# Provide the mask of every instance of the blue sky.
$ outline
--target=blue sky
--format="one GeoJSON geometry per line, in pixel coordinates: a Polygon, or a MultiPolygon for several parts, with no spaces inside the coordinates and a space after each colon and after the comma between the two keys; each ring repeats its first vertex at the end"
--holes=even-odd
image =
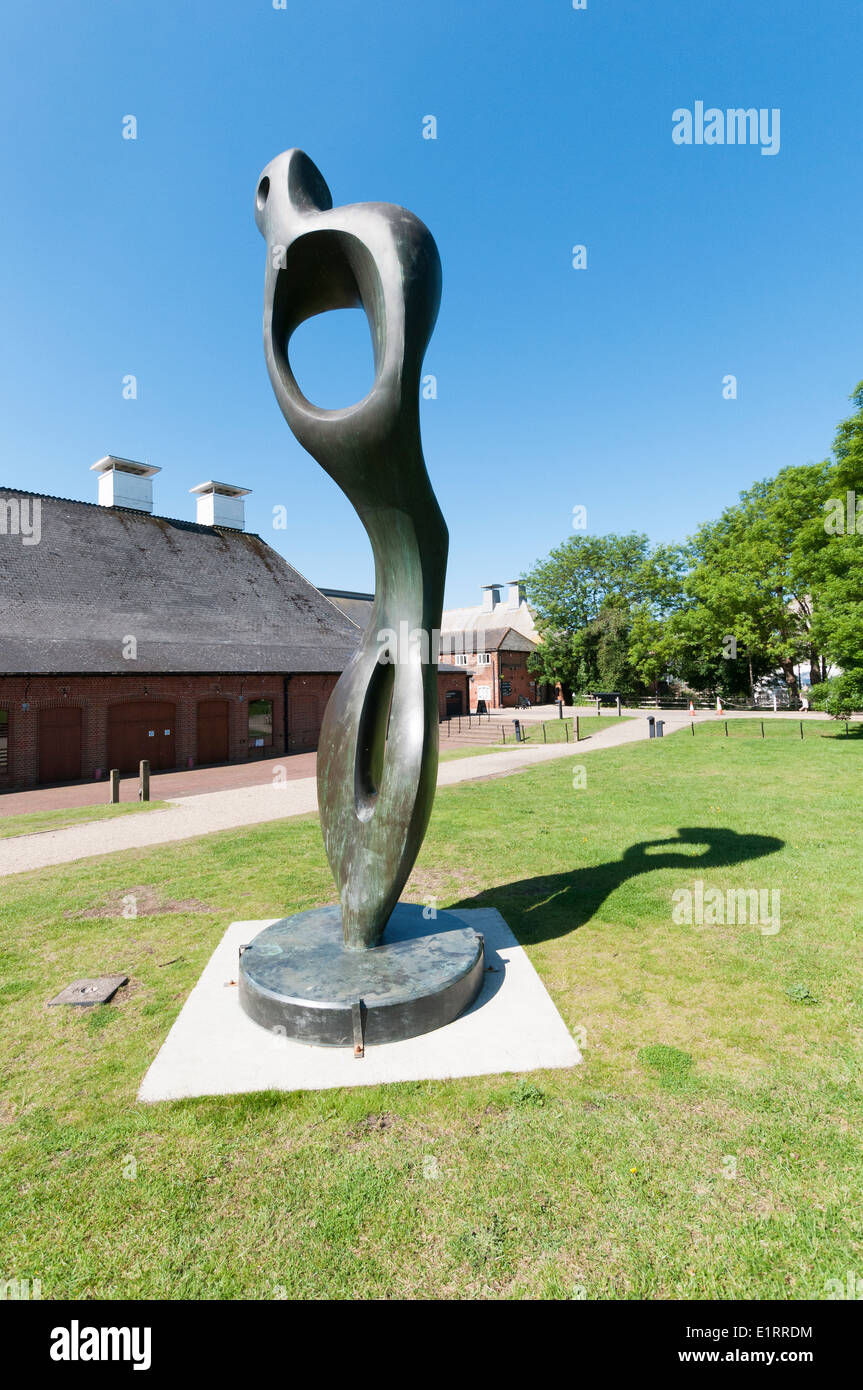
{"type": "MultiPolygon", "coordinates": [[[[448,605],[478,601],[480,584],[511,579],[571,533],[572,507],[586,504],[590,532],[645,530],[656,540],[682,539],[755,479],[824,456],[863,367],[860,241],[863,218],[863,9],[857,0],[593,0],[576,12],[570,0],[373,0],[288,0],[281,11],[270,0],[48,3],[5,9],[0,74],[2,224],[0,234],[0,484],[95,501],[91,463],[108,451],[157,464],[156,511],[192,518],[191,486],[210,477],[251,487],[247,521],[317,584],[364,589],[374,583],[369,544],[347,500],[293,439],[272,396],[259,339],[265,247],[252,219],[258,172],[277,152],[297,144],[321,167],[337,203],[373,200],[403,203],[427,222],[439,245],[444,272],[442,309],[426,361],[439,396],[422,404],[424,454],[451,533],[448,605]],[[781,150],[768,158],[756,146],[675,146],[671,112],[700,100],[708,106],[781,109],[781,150]],[[572,245],[587,245],[587,270],[571,268],[572,245]],[[287,506],[288,530],[272,530],[273,507],[287,506]],[[725,374],[738,377],[738,399],[722,399],[725,374]],[[137,376],[138,399],[122,399],[124,375],[137,376]],[[123,116],[137,117],[137,140],[122,139],[123,116]],[[422,139],[424,116],[436,116],[438,139],[422,139]]],[[[321,405],[348,404],[372,379],[369,334],[358,310],[306,323],[291,346],[300,385],[321,405]]]]}

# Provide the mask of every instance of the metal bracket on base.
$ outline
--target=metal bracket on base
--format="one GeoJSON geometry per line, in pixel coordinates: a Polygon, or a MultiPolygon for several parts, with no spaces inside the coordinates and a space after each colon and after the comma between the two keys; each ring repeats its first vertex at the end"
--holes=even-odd
{"type": "Polygon", "coordinates": [[[352,1005],[352,1018],[354,1049],[354,1056],[359,1059],[364,1056],[363,1004],[362,1000],[357,1000],[352,1005]]]}

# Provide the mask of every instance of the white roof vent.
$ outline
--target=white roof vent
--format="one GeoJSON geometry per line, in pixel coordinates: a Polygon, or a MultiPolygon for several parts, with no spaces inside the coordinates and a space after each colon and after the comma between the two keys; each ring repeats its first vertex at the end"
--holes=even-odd
{"type": "Polygon", "coordinates": [[[190,489],[190,493],[197,496],[197,523],[201,525],[241,530],[245,528],[244,499],[252,490],[210,480],[190,489]]]}
{"type": "Polygon", "coordinates": [[[91,465],[91,471],[98,472],[98,504],[107,507],[120,507],[149,513],[153,512],[153,492],[152,477],[162,469],[144,463],[109,455],[91,465]]]}

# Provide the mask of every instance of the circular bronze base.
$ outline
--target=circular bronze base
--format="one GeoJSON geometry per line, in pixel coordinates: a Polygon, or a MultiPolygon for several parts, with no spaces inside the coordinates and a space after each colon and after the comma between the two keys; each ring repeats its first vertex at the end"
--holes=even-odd
{"type": "Polygon", "coordinates": [[[419,905],[399,904],[393,913],[378,947],[350,952],[344,947],[340,907],[318,908],[286,918],[264,929],[249,945],[241,948],[238,981],[240,1006],[256,1023],[291,1039],[313,1045],[362,1047],[406,1039],[437,1029],[452,1021],[475,1000],[484,979],[483,937],[446,911],[427,921],[419,905]]]}

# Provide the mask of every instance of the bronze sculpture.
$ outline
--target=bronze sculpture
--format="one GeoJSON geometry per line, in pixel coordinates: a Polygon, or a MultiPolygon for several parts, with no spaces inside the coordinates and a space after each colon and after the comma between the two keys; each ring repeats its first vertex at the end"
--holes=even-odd
{"type": "Polygon", "coordinates": [[[372,542],[376,575],[375,600],[367,631],[328,703],[318,747],[318,794],[325,848],[339,892],[341,909],[320,909],[269,928],[269,959],[260,938],[242,953],[240,983],[243,1006],[259,1021],[312,1041],[336,1041],[323,1025],[321,992],[342,1014],[349,994],[354,1011],[350,1039],[344,1016],[334,1025],[341,1041],[357,1040],[357,1006],[371,1037],[401,1037],[446,1023],[474,998],[482,979],[482,939],[447,914],[435,914],[431,931],[419,908],[397,904],[422,843],[434,799],[438,751],[437,639],[442,608],[448,534],[425,468],[420,439],[419,394],[422,360],[437,316],[441,286],[440,260],[433,238],[422,222],[404,209],[379,202],[335,207],[323,177],[307,155],[293,148],[269,163],[258,180],[255,218],[267,244],[264,322],[265,357],[277,401],[296,438],[342,488],[358,513],[372,542]],[[375,378],[364,400],[343,409],[325,410],[312,405],[301,392],[290,365],[288,345],[296,326],[317,313],[360,305],[367,315],[373,337],[375,378]],[[271,996],[291,992],[292,1007],[278,1007],[271,996]],[[341,948],[333,942],[335,913],[343,936],[341,948]],[[311,1012],[303,1006],[309,989],[316,996],[311,1012]]]}

